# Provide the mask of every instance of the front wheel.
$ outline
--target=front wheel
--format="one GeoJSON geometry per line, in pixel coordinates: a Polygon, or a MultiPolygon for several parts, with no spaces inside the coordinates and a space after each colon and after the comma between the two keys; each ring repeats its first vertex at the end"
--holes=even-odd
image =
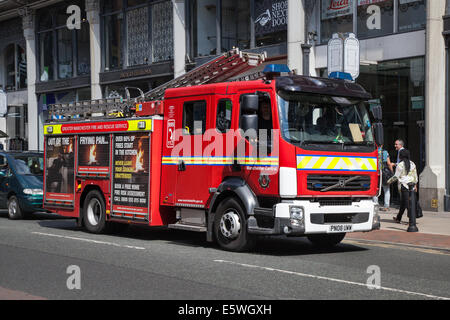
{"type": "Polygon", "coordinates": [[[218,243],[223,249],[236,252],[248,250],[254,245],[254,238],[248,234],[247,227],[247,223],[243,209],[239,202],[233,198],[229,198],[225,200],[218,206],[215,217],[214,230],[216,239],[218,243]]]}
{"type": "Polygon", "coordinates": [[[329,248],[334,246],[340,243],[344,238],[346,234],[347,233],[340,233],[336,234],[317,234],[307,235],[308,240],[314,245],[323,248],[329,248]]]}
{"type": "Polygon", "coordinates": [[[85,199],[83,209],[83,219],[85,227],[89,232],[94,233],[101,233],[105,232],[106,228],[106,211],[105,202],[101,193],[97,189],[89,192],[85,199]]]}
{"type": "Polygon", "coordinates": [[[7,207],[8,205],[8,218],[12,220],[19,220],[24,218],[24,213],[20,207],[19,202],[16,196],[10,196],[8,200],[7,207]]]}

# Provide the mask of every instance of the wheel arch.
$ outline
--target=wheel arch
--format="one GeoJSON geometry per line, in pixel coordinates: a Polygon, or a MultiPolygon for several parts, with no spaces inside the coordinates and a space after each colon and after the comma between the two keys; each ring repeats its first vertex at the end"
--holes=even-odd
{"type": "Polygon", "coordinates": [[[242,178],[238,177],[227,177],[219,186],[216,191],[212,198],[208,212],[208,218],[207,241],[213,242],[213,231],[214,219],[217,208],[225,199],[230,198],[234,198],[241,204],[243,209],[246,216],[252,216],[254,213],[254,209],[260,205],[256,196],[253,192],[250,187],[242,178]]]}

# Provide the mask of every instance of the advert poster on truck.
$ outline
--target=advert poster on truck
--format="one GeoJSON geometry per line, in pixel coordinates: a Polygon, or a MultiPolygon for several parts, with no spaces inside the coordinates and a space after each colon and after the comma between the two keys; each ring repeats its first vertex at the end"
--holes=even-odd
{"type": "Polygon", "coordinates": [[[133,133],[129,134],[117,134],[113,136],[114,146],[113,181],[113,214],[128,214],[148,216],[149,212],[149,200],[150,169],[150,136],[146,133],[133,133]]]}
{"type": "Polygon", "coordinates": [[[46,200],[49,200],[65,202],[72,202],[74,199],[74,137],[49,137],[46,141],[46,200]]]}
{"type": "Polygon", "coordinates": [[[109,174],[109,167],[110,139],[109,135],[92,135],[90,136],[80,136],[78,140],[78,173],[83,174],[109,174]]]}

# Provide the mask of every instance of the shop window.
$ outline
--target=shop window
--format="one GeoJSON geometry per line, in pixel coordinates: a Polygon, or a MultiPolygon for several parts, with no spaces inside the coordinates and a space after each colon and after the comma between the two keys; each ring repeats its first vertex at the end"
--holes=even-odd
{"type": "Polygon", "coordinates": [[[254,5],[254,10],[256,46],[264,46],[273,44],[282,43],[287,41],[287,21],[288,5],[287,0],[255,0],[254,5]]]}
{"type": "Polygon", "coordinates": [[[223,48],[227,51],[232,49],[233,47],[237,47],[241,49],[248,49],[250,46],[250,1],[234,0],[222,0],[222,6],[221,10],[222,16],[222,23],[221,27],[222,31],[221,39],[223,48]]]}
{"type": "Polygon", "coordinates": [[[128,62],[128,66],[132,66],[146,64],[148,63],[149,43],[148,7],[144,7],[142,8],[134,9],[127,12],[127,46],[128,62]]]}
{"type": "Polygon", "coordinates": [[[206,56],[216,54],[217,43],[216,30],[216,0],[193,0],[192,3],[192,35],[194,51],[194,56],[206,56]]]}
{"type": "Polygon", "coordinates": [[[73,65],[72,38],[73,34],[72,31],[66,28],[61,29],[57,30],[57,42],[58,64],[58,78],[61,79],[69,78],[73,76],[73,65]]]}
{"type": "Polygon", "coordinates": [[[232,115],[232,104],[231,100],[227,99],[223,99],[219,101],[217,109],[216,126],[217,130],[222,133],[226,133],[231,127],[232,115]]]}
{"type": "Polygon", "coordinates": [[[363,38],[381,36],[391,34],[393,33],[393,22],[394,20],[393,0],[358,0],[357,21],[358,38],[363,38]]]}
{"type": "Polygon", "coordinates": [[[53,32],[46,32],[39,35],[39,50],[40,64],[39,62],[40,70],[40,81],[45,82],[53,79],[54,73],[54,61],[55,63],[53,48],[54,48],[53,41],[53,32]]]}
{"type": "Polygon", "coordinates": [[[12,44],[7,46],[5,50],[5,61],[6,81],[6,85],[5,89],[8,91],[13,90],[17,90],[21,89],[26,88],[27,84],[27,74],[26,53],[24,49],[20,46],[16,44],[12,44]]]}
{"type": "Polygon", "coordinates": [[[326,43],[332,38],[333,33],[344,33],[353,32],[353,20],[354,6],[353,4],[355,0],[342,1],[334,0],[321,0],[321,42],[326,43]]]}
{"type": "Polygon", "coordinates": [[[38,36],[39,42],[38,46],[39,68],[39,80],[42,82],[70,78],[79,75],[88,74],[90,71],[90,44],[89,25],[86,19],[86,14],[84,6],[84,1],[79,1],[69,4],[67,2],[51,7],[39,10],[37,14],[38,20],[38,36]],[[80,7],[81,11],[81,29],[74,29],[72,30],[67,28],[67,21],[70,16],[67,12],[67,8],[71,5],[76,5],[80,7]]]}
{"type": "Polygon", "coordinates": [[[196,101],[194,102],[186,102],[183,107],[183,134],[188,135],[200,135],[205,133],[206,127],[206,101],[196,101]]]}
{"type": "Polygon", "coordinates": [[[105,13],[112,13],[120,11],[123,9],[123,0],[105,0],[104,2],[103,0],[103,5],[102,12],[105,13]]]}
{"type": "Polygon", "coordinates": [[[404,32],[422,29],[426,27],[426,0],[399,0],[398,19],[398,32],[404,32]]]}
{"type": "Polygon", "coordinates": [[[173,17],[172,2],[168,1],[156,3],[151,6],[152,16],[152,62],[156,62],[165,61],[173,59],[173,17]]]}
{"type": "Polygon", "coordinates": [[[6,116],[6,132],[9,137],[7,141],[7,146],[8,150],[26,150],[27,148],[28,125],[27,112],[27,105],[23,106],[12,106],[8,107],[8,112],[6,116]]]}
{"type": "Polygon", "coordinates": [[[77,69],[78,75],[90,74],[90,40],[89,23],[82,23],[81,28],[77,33],[77,50],[78,54],[77,65],[77,69]]]}
{"type": "Polygon", "coordinates": [[[119,15],[106,16],[105,19],[105,69],[107,70],[121,68],[122,66],[122,32],[123,14],[117,14],[119,15]]]}

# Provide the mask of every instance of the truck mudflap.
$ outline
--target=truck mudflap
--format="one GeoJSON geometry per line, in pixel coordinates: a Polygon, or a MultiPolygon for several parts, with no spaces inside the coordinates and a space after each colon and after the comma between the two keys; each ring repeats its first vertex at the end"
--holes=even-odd
{"type": "Polygon", "coordinates": [[[258,223],[258,217],[263,215],[268,217],[267,209],[260,212],[256,208],[254,217],[250,217],[248,221],[248,229],[249,233],[257,235],[279,235],[300,236],[312,234],[327,234],[340,233],[367,232],[380,229],[380,221],[378,213],[378,205],[371,199],[357,201],[347,205],[322,205],[318,202],[312,202],[308,200],[297,200],[275,204],[272,210],[273,226],[267,227],[261,227],[258,223]]]}

